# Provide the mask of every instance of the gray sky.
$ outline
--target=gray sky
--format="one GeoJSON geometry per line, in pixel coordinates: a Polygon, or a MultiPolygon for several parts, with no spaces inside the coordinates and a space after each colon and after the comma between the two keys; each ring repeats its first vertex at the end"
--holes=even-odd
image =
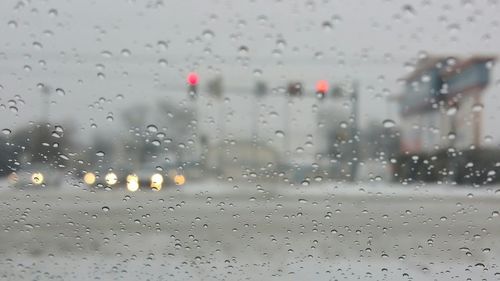
{"type": "MultiPolygon", "coordinates": [[[[36,86],[40,82],[65,91],[65,95],[52,95],[51,120],[60,122],[70,119],[81,128],[82,134],[93,134],[90,123],[96,123],[100,129],[118,127],[121,121],[120,111],[138,102],[153,104],[160,98],[178,103],[185,98],[185,76],[190,71],[199,71],[202,83],[220,72],[228,88],[251,88],[257,78],[268,81],[272,87],[284,85],[290,80],[300,80],[311,90],[318,79],[326,79],[332,82],[356,79],[361,83],[361,104],[362,122],[371,119],[397,118],[396,105],[386,104],[386,93],[398,93],[401,88],[397,81],[411,70],[416,57],[427,54],[466,55],[477,54],[497,54],[500,44],[498,15],[500,11],[498,1],[343,1],[195,1],[85,1],[70,0],[66,1],[0,1],[0,8],[0,86],[0,103],[6,106],[0,110],[0,126],[6,129],[40,117],[40,93],[36,86]],[[13,103],[10,99],[16,101],[17,113],[9,109],[13,103]],[[112,122],[105,120],[110,114],[115,118],[112,122]],[[162,66],[160,59],[168,62],[162,66]]],[[[500,133],[496,128],[500,104],[497,93],[500,86],[498,69],[495,65],[491,85],[485,95],[485,135],[492,135],[494,143],[499,143],[500,133]]],[[[250,114],[248,100],[235,97],[228,91],[228,108],[234,111],[236,118],[250,114]]],[[[244,134],[243,123],[234,122],[229,129],[244,134]]],[[[216,115],[205,103],[205,115],[216,115]]],[[[305,109],[300,118],[312,116],[305,109]]],[[[275,110],[271,103],[268,113],[275,110]]]]}

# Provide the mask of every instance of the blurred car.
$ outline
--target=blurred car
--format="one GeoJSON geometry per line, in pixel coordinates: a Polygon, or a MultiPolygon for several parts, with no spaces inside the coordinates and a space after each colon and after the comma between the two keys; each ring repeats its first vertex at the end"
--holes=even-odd
{"type": "Polygon", "coordinates": [[[116,170],[109,168],[97,167],[89,170],[81,171],[80,175],[84,183],[89,186],[93,186],[99,188],[112,188],[116,187],[125,182],[125,178],[126,174],[123,170],[116,170]]]}
{"type": "Polygon", "coordinates": [[[126,181],[127,185],[127,190],[134,191],[139,188],[142,190],[154,190],[159,191],[164,187],[172,184],[172,181],[168,175],[163,169],[150,165],[145,165],[138,170],[131,172],[127,177],[126,181]],[[136,187],[134,182],[132,181],[136,181],[138,186],[136,187]]]}
{"type": "Polygon", "coordinates": [[[357,176],[357,180],[368,182],[371,181],[377,181],[388,180],[392,178],[391,169],[390,165],[381,161],[377,159],[366,159],[360,163],[360,164],[357,176]]]}
{"type": "Polygon", "coordinates": [[[56,188],[60,187],[63,181],[64,177],[64,173],[60,170],[54,168],[49,165],[39,163],[35,164],[31,164],[22,166],[19,170],[13,172],[8,176],[9,186],[22,188],[29,187],[45,187],[56,188]]]}

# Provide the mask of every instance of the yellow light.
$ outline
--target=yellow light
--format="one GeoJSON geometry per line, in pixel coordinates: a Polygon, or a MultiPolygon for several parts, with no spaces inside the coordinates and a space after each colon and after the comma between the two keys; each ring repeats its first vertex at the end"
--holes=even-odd
{"type": "Polygon", "coordinates": [[[44,180],[43,174],[39,172],[35,172],[37,173],[33,173],[31,179],[33,184],[38,185],[42,184],[44,180]]]}
{"type": "Polygon", "coordinates": [[[106,173],[105,180],[105,181],[108,186],[111,186],[117,183],[118,180],[116,174],[112,172],[111,172],[107,174],[106,173]]]}
{"type": "Polygon", "coordinates": [[[128,175],[126,180],[127,182],[127,189],[132,192],[134,192],[138,190],[139,188],[139,180],[137,176],[138,175],[131,174],[133,175],[128,175]]]}
{"type": "Polygon", "coordinates": [[[161,190],[163,181],[163,176],[160,174],[156,173],[151,176],[151,188],[155,189],[156,190],[161,190]]]}
{"type": "Polygon", "coordinates": [[[182,175],[175,175],[174,178],[174,183],[177,185],[183,185],[185,182],[185,177],[182,175]]]}
{"type": "Polygon", "coordinates": [[[88,185],[92,185],[94,184],[96,180],[96,175],[91,172],[89,172],[85,174],[83,178],[84,182],[88,185]]]}
{"type": "Polygon", "coordinates": [[[131,175],[128,175],[126,179],[128,183],[129,182],[137,182],[139,181],[138,176],[134,174],[129,174],[131,175]]]}

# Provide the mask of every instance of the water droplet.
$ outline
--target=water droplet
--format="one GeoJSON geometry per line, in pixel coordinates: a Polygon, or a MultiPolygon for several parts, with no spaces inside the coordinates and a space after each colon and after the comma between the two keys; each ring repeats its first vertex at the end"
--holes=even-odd
{"type": "Polygon", "coordinates": [[[244,56],[248,55],[249,51],[248,47],[246,46],[240,46],[238,50],[238,52],[240,56],[244,56]]]}
{"type": "Polygon", "coordinates": [[[102,151],[98,151],[97,153],[96,151],[96,155],[100,157],[102,157],[106,154],[102,151]]]}
{"type": "Polygon", "coordinates": [[[390,128],[395,127],[396,124],[395,121],[394,121],[390,119],[387,119],[383,121],[383,124],[384,128],[390,128]]]}
{"type": "Polygon", "coordinates": [[[69,157],[63,154],[60,154],[59,156],[60,158],[65,160],[69,160],[69,157]]]}
{"type": "Polygon", "coordinates": [[[482,111],[484,107],[483,104],[474,104],[472,108],[472,111],[475,112],[480,112],[482,111]]]}
{"type": "Polygon", "coordinates": [[[10,135],[11,134],[11,130],[7,128],[6,128],[2,130],[2,133],[5,135],[10,135]]]}
{"type": "Polygon", "coordinates": [[[108,212],[110,210],[109,207],[105,206],[103,206],[102,209],[104,212],[108,212]]]}
{"type": "Polygon", "coordinates": [[[156,125],[150,124],[152,125],[148,125],[147,128],[148,132],[154,133],[158,131],[158,129],[156,125]]]}
{"type": "Polygon", "coordinates": [[[275,133],[276,136],[281,138],[285,136],[285,133],[283,131],[279,130],[278,129],[275,133]]]}
{"type": "Polygon", "coordinates": [[[12,20],[8,22],[8,26],[11,28],[17,28],[18,25],[16,21],[12,20]]]}
{"type": "Polygon", "coordinates": [[[324,21],[322,24],[322,28],[324,31],[328,31],[327,32],[332,30],[332,26],[331,22],[327,21],[324,21]]]}
{"type": "Polygon", "coordinates": [[[214,35],[213,31],[209,30],[204,30],[202,34],[205,39],[209,40],[214,38],[215,34],[214,35]]]}
{"type": "Polygon", "coordinates": [[[453,107],[455,106],[448,108],[446,112],[446,113],[448,116],[452,116],[456,114],[457,111],[457,107],[453,107]]]}
{"type": "Polygon", "coordinates": [[[50,9],[48,12],[49,16],[54,17],[56,17],[58,15],[58,11],[55,9],[50,9]]]}
{"type": "Polygon", "coordinates": [[[58,94],[60,96],[65,96],[66,93],[65,92],[62,88],[56,88],[56,94],[58,94]]]}
{"type": "Polygon", "coordinates": [[[131,55],[131,51],[127,49],[122,49],[121,52],[122,56],[127,57],[129,57],[131,55]]]}
{"type": "Polygon", "coordinates": [[[416,15],[416,11],[415,11],[414,7],[408,4],[402,7],[402,9],[406,16],[412,17],[416,15]]]}
{"type": "Polygon", "coordinates": [[[168,65],[168,61],[165,59],[163,58],[158,60],[158,64],[162,67],[166,67],[168,65]]]}
{"type": "Polygon", "coordinates": [[[112,53],[110,51],[104,50],[106,51],[102,51],[101,54],[102,56],[106,58],[110,58],[112,57],[112,53]]]}
{"type": "Polygon", "coordinates": [[[167,50],[168,46],[168,43],[164,41],[158,41],[157,44],[158,50],[159,48],[162,52],[163,51],[167,50]]]}

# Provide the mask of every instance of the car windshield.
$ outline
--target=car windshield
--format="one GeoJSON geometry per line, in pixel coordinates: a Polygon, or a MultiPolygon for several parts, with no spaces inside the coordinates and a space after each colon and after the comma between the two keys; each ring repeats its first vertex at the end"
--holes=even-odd
{"type": "Polygon", "coordinates": [[[368,0],[339,1],[323,0],[205,0],[148,0],[66,1],[2,0],[0,4],[0,280],[494,280],[500,279],[500,132],[498,128],[500,108],[500,75],[497,64],[500,48],[500,4],[498,0],[422,1],[368,0]]]}

